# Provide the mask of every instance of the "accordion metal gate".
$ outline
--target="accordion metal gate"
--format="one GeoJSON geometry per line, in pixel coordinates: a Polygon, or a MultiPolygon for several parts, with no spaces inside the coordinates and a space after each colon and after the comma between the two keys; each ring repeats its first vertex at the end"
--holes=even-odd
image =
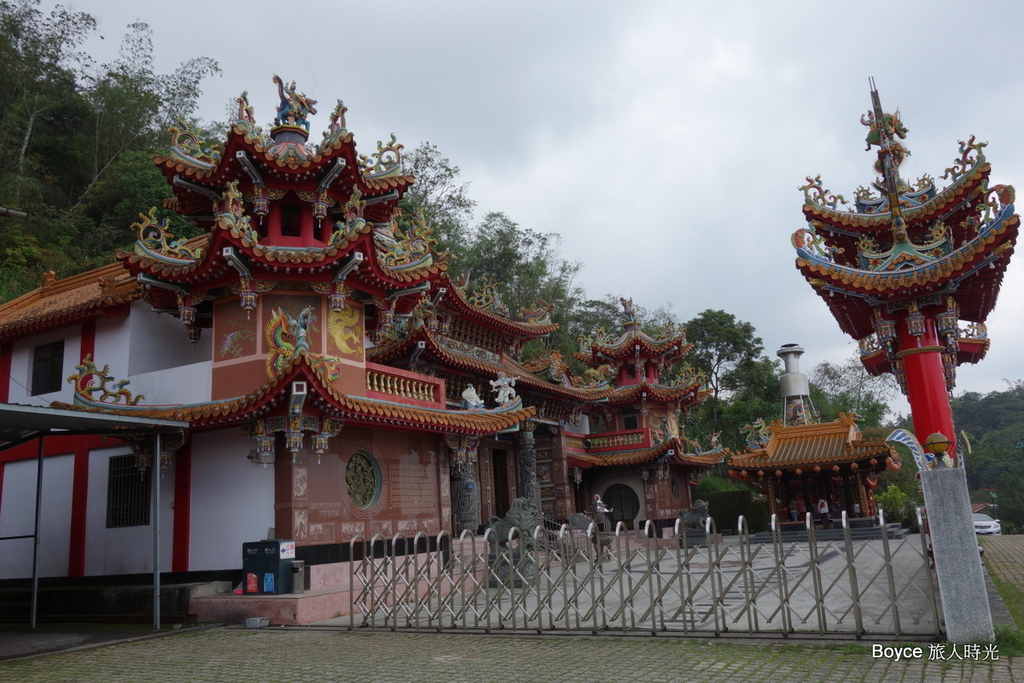
{"type": "MultiPolygon", "coordinates": [[[[787,541],[773,518],[771,542],[754,543],[741,517],[737,536],[721,539],[710,519],[703,533],[689,533],[677,524],[673,538],[659,540],[649,522],[642,534],[627,532],[620,524],[614,533],[572,531],[565,526],[555,533],[538,526],[530,535],[514,528],[507,538],[498,539],[491,530],[481,538],[464,532],[458,539],[443,533],[436,538],[436,551],[416,553],[376,552],[351,563],[350,627],[477,632],[612,632],[656,634],[721,633],[942,635],[938,603],[925,536],[891,538],[883,519],[879,519],[879,539],[855,540],[844,517],[842,540],[819,540],[809,522],[806,541],[787,541]]],[[[352,557],[358,557],[357,546],[388,549],[426,547],[426,535],[352,540],[352,557]]]]}

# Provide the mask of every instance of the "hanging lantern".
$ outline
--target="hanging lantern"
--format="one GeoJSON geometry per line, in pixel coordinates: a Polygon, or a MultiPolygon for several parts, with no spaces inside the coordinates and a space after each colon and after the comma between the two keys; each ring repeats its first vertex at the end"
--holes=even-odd
{"type": "Polygon", "coordinates": [[[255,310],[257,306],[258,298],[259,293],[273,289],[275,283],[271,281],[255,280],[245,277],[241,277],[237,283],[233,283],[230,287],[231,291],[239,296],[239,302],[243,310],[246,311],[247,318],[251,316],[251,312],[255,310]]]}
{"type": "Polygon", "coordinates": [[[269,212],[269,197],[265,187],[259,184],[250,199],[252,203],[254,213],[258,215],[261,221],[269,212]]]}
{"type": "Polygon", "coordinates": [[[894,320],[880,318],[874,321],[874,329],[879,341],[884,346],[886,342],[893,342],[896,338],[896,325],[894,320]]]}
{"type": "Polygon", "coordinates": [[[312,449],[317,458],[317,465],[321,464],[321,458],[326,451],[328,446],[329,439],[339,434],[344,424],[342,420],[332,419],[328,418],[323,420],[323,428],[312,436],[312,449]]]}
{"type": "Polygon", "coordinates": [[[946,335],[953,335],[958,333],[958,315],[955,311],[947,310],[935,315],[936,327],[939,333],[946,335]]]}
{"type": "Polygon", "coordinates": [[[910,307],[910,311],[906,318],[906,323],[909,334],[915,337],[921,337],[925,331],[925,316],[921,313],[916,304],[912,302],[910,307]]]}
{"type": "Polygon", "coordinates": [[[197,311],[194,298],[191,294],[178,292],[177,297],[180,319],[186,326],[190,326],[195,322],[197,311]]]}

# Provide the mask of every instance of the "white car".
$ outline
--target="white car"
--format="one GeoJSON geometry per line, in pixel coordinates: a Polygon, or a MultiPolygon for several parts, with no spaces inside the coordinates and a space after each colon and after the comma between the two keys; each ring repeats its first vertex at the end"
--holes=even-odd
{"type": "Polygon", "coordinates": [[[974,513],[972,515],[975,532],[979,535],[1001,535],[1002,531],[999,521],[984,513],[974,513]]]}

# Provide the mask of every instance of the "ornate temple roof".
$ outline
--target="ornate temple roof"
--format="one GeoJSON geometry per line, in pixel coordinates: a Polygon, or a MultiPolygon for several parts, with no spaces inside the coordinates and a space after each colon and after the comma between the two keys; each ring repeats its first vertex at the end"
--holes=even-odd
{"type": "Polygon", "coordinates": [[[501,354],[450,339],[426,326],[422,326],[411,334],[400,339],[368,350],[366,359],[379,363],[388,363],[400,359],[414,359],[418,362],[433,361],[442,366],[476,376],[497,378],[501,372],[517,380],[516,388],[536,391],[555,398],[576,402],[591,402],[605,400],[613,392],[609,386],[577,387],[543,379],[526,368],[501,354]]]}
{"type": "Polygon", "coordinates": [[[488,279],[478,284],[476,289],[471,290],[467,279],[452,280],[446,273],[439,277],[435,284],[437,291],[445,290],[439,301],[434,304],[449,309],[458,316],[482,326],[525,340],[547,335],[559,328],[559,324],[551,322],[550,313],[553,307],[540,301],[535,309],[520,309],[518,320],[513,319],[509,310],[502,300],[497,283],[488,279]]]}
{"type": "Polygon", "coordinates": [[[316,113],[315,102],[274,76],[281,102],[269,134],[259,127],[245,93],[238,100],[237,117],[222,145],[212,145],[202,140],[202,132],[173,128],[169,153],[154,158],[176,195],[164,205],[206,231],[204,236],[190,240],[176,239],[151,211],[134,225],[138,238],[133,249],[117,253],[133,273],[149,276],[166,289],[209,290],[228,287],[255,294],[283,281],[314,281],[363,292],[372,297],[390,297],[415,287],[425,287],[447,268],[447,254],[435,252],[431,229],[418,214],[404,220],[397,204],[414,179],[402,171],[402,147],[392,134],[390,142],[378,142],[375,154],[359,155],[345,121],[346,108],[339,100],[320,144],[308,144],[310,124],[308,115],[316,113]]]}
{"type": "MultiPolygon", "coordinates": [[[[872,90],[873,110],[860,120],[868,128],[867,147],[878,146],[875,170],[879,177],[870,188],[860,188],[849,212],[838,208],[847,200],[824,189],[818,176],[804,185],[804,213],[809,225],[793,234],[797,268],[821,296],[845,333],[861,341],[875,332],[875,319],[906,307],[907,302],[950,309],[962,320],[982,324],[995,305],[1003,276],[1014,249],[1020,221],[1014,210],[1014,188],[1005,185],[989,186],[991,167],[983,153],[986,143],[976,142],[974,137],[960,143],[959,156],[941,177],[952,181],[940,191],[926,174],[911,187],[899,176],[899,167],[908,152],[902,143],[908,133],[897,114],[883,113],[877,91],[872,90]]],[[[966,354],[967,360],[977,360],[976,354],[966,354]]]]}
{"type": "Polygon", "coordinates": [[[794,425],[783,425],[782,420],[777,420],[767,428],[767,433],[761,435],[761,444],[751,444],[758,446],[746,452],[731,455],[727,463],[733,473],[782,470],[786,471],[801,470],[818,471],[837,465],[863,467],[869,470],[878,470],[899,467],[899,456],[886,441],[863,441],[853,416],[841,413],[838,420],[831,422],[794,425]]]}
{"type": "Polygon", "coordinates": [[[97,412],[190,422],[193,429],[221,427],[287,412],[292,383],[296,381],[308,382],[311,386],[307,393],[315,411],[348,424],[391,427],[436,433],[490,434],[512,427],[536,414],[534,407],[523,408],[520,403],[492,410],[455,410],[431,408],[341,394],[330,384],[304,353],[290,360],[275,376],[247,395],[216,401],[172,406],[144,405],[117,382],[112,385],[121,388],[120,393],[107,390],[113,381],[87,360],[79,369],[74,406],[59,407],[97,412]],[[91,398],[97,391],[115,400],[102,401],[91,398]]]}
{"type": "Polygon", "coordinates": [[[622,333],[617,337],[611,339],[603,329],[595,330],[591,338],[583,338],[579,339],[580,351],[573,355],[583,363],[595,367],[609,363],[616,365],[639,358],[654,360],[664,365],[669,365],[681,359],[693,349],[693,344],[687,342],[685,328],[676,329],[673,325],[665,330],[665,335],[655,339],[643,331],[636,317],[633,303],[631,299],[620,298],[624,319],[622,333]]]}
{"type": "Polygon", "coordinates": [[[142,273],[172,284],[212,287],[225,286],[238,282],[240,278],[239,267],[249,271],[251,280],[329,280],[354,261],[359,267],[349,273],[346,282],[350,287],[358,282],[366,292],[383,294],[395,289],[419,284],[447,270],[447,259],[430,251],[429,245],[417,235],[396,235],[394,227],[389,228],[390,236],[361,219],[353,220],[343,228],[336,229],[326,246],[294,248],[262,245],[247,216],[237,209],[219,213],[209,232],[188,240],[175,240],[163,223],[157,223],[151,214],[133,225],[139,236],[133,251],[118,250],[116,255],[134,274],[142,273]],[[420,256],[411,260],[395,255],[398,250],[405,254],[418,250],[420,256]],[[419,242],[421,248],[409,250],[409,243],[419,242]]]}
{"type": "Polygon", "coordinates": [[[721,462],[727,453],[719,447],[705,452],[690,452],[693,447],[680,437],[672,436],[656,444],[635,448],[624,448],[620,450],[606,450],[599,452],[593,452],[584,446],[587,439],[567,439],[565,450],[569,466],[588,467],[606,467],[640,465],[647,463],[670,464],[708,467],[721,462]]]}
{"type": "Polygon", "coordinates": [[[713,394],[712,389],[703,389],[703,380],[695,375],[689,375],[679,380],[678,384],[668,385],[644,382],[615,388],[608,396],[608,403],[614,405],[638,405],[644,402],[651,404],[671,404],[684,401],[687,405],[697,405],[713,394]]]}
{"type": "Polygon", "coordinates": [[[57,280],[52,272],[46,272],[41,287],[0,306],[0,340],[10,339],[109,315],[112,310],[139,298],[143,295],[144,289],[120,262],[77,275],[57,280]]]}
{"type": "MultiPolygon", "coordinates": [[[[232,182],[258,181],[256,185],[284,183],[298,191],[327,190],[332,199],[344,205],[350,196],[338,196],[329,186],[354,188],[372,205],[366,216],[367,220],[387,221],[402,192],[412,184],[413,178],[401,171],[401,145],[392,137],[388,143],[378,142],[376,153],[369,157],[357,154],[353,134],[347,130],[345,118],[347,109],[340,100],[331,115],[329,128],[318,145],[307,145],[309,123],[306,116],[317,111],[309,108],[299,114],[299,121],[290,123],[278,120],[271,134],[265,133],[257,123],[246,93],[239,97],[236,118],[223,145],[215,145],[201,139],[201,133],[173,128],[170,153],[153,157],[157,166],[174,185],[178,211],[183,214],[200,216],[209,213],[209,197],[203,190],[212,189],[218,192],[232,182]]],[[[281,92],[283,99],[295,93],[281,92]]]]}

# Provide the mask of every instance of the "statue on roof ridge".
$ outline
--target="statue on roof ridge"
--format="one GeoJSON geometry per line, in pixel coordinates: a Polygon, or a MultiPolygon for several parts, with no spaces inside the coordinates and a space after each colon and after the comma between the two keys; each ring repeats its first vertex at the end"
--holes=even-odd
{"type": "Polygon", "coordinates": [[[318,113],[315,107],[317,101],[309,98],[303,93],[297,92],[294,79],[287,87],[278,75],[274,73],[273,80],[277,84],[280,102],[274,121],[275,125],[296,125],[303,126],[308,133],[310,126],[307,115],[318,113]]]}
{"type": "Polygon", "coordinates": [[[894,113],[882,113],[882,131],[879,130],[878,122],[873,111],[861,116],[860,121],[862,125],[869,127],[869,131],[866,137],[866,151],[870,151],[872,145],[882,146],[882,132],[887,140],[894,141],[894,136],[904,140],[907,136],[908,128],[901,122],[899,109],[894,113]]]}
{"type": "Polygon", "coordinates": [[[623,297],[620,297],[619,301],[623,308],[623,315],[627,324],[635,323],[637,319],[635,306],[632,298],[627,299],[623,297]]]}
{"type": "Polygon", "coordinates": [[[499,371],[497,379],[489,381],[492,388],[492,392],[497,394],[496,401],[499,406],[504,407],[509,406],[516,397],[516,393],[514,388],[517,378],[508,376],[504,371],[499,371]]]}

